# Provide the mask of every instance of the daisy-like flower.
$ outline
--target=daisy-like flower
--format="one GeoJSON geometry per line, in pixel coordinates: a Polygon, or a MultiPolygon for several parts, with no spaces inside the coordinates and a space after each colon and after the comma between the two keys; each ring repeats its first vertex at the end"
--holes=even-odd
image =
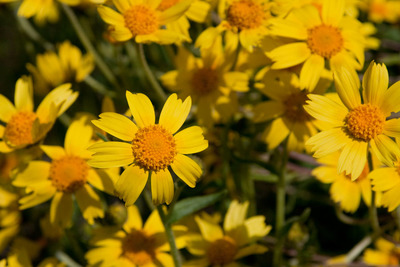
{"type": "MultiPolygon", "coordinates": [[[[288,137],[288,149],[291,151],[302,151],[306,140],[318,132],[315,124],[316,120],[305,111],[303,107],[308,99],[309,91],[299,89],[299,84],[297,76],[291,72],[279,70],[273,70],[267,68],[261,82],[257,87],[261,92],[267,96],[270,100],[262,102],[256,105],[253,110],[255,122],[271,121],[262,134],[262,139],[267,143],[270,150],[274,149],[284,140],[288,137]]],[[[323,91],[324,87],[322,85],[318,90],[314,90],[314,94],[318,91],[323,91]]]]}
{"type": "Polygon", "coordinates": [[[204,31],[198,38],[195,45],[204,48],[212,48],[214,39],[223,32],[225,32],[226,43],[229,44],[230,50],[236,50],[239,44],[250,52],[252,52],[254,46],[258,46],[261,39],[269,34],[268,26],[271,15],[270,11],[271,3],[267,0],[224,0],[219,2],[218,6],[219,8],[218,12],[222,22],[215,28],[211,27],[204,31]]]}
{"type": "Polygon", "coordinates": [[[223,56],[222,49],[216,48],[212,51],[208,50],[203,51],[201,58],[197,58],[188,51],[183,48],[180,49],[176,58],[177,69],[166,73],[161,78],[162,83],[169,89],[179,93],[180,97],[185,98],[190,95],[193,99],[193,103],[197,105],[197,115],[200,124],[209,126],[212,125],[213,121],[228,117],[236,110],[237,105],[235,95],[231,92],[244,92],[249,90],[248,86],[249,76],[243,72],[235,71],[230,71],[232,64],[227,64],[228,59],[223,56]]]}
{"type": "Polygon", "coordinates": [[[314,5],[308,5],[299,9],[293,10],[286,18],[278,18],[273,21],[271,29],[271,34],[282,37],[291,38],[291,42],[274,49],[267,54],[275,64],[271,65],[273,69],[282,69],[291,67],[302,64],[300,75],[300,87],[312,90],[316,85],[327,63],[329,64],[331,70],[336,71],[344,67],[354,72],[362,68],[364,61],[364,55],[365,43],[364,36],[353,30],[358,29],[360,22],[353,18],[344,16],[344,0],[323,0],[321,13],[314,5]]]}
{"type": "Polygon", "coordinates": [[[219,225],[203,219],[198,216],[194,217],[200,229],[201,234],[192,234],[187,237],[187,248],[191,254],[202,257],[202,258],[187,262],[188,266],[198,267],[209,266],[237,266],[235,261],[252,254],[262,254],[267,251],[267,247],[254,243],[269,233],[272,227],[265,224],[265,217],[260,215],[251,217],[246,219],[249,202],[241,204],[234,200],[230,205],[224,219],[223,230],[219,225]]]}
{"type": "Polygon", "coordinates": [[[400,137],[400,119],[386,119],[394,112],[400,111],[400,81],[388,88],[388,74],[386,66],[371,62],[363,77],[362,86],[363,101],[361,100],[358,77],[353,75],[344,68],[339,72],[334,72],[334,80],[341,103],[320,95],[309,95],[309,100],[304,108],[313,117],[326,123],[327,128],[309,139],[306,143],[314,153],[314,157],[319,158],[342,149],[338,162],[338,173],[345,172],[345,176],[351,174],[352,179],[357,179],[361,174],[366,164],[369,147],[380,162],[387,165],[393,163],[396,159],[396,155],[400,153],[398,145],[389,137],[400,137]]]}
{"type": "MultiPolygon", "coordinates": [[[[317,160],[323,165],[313,169],[312,174],[320,181],[324,183],[331,184],[330,191],[331,197],[335,203],[339,203],[341,209],[346,212],[354,213],[359,208],[361,197],[367,206],[369,206],[371,202],[371,194],[372,190],[370,180],[368,177],[370,171],[367,163],[360,176],[355,180],[348,175],[344,175],[343,173],[338,174],[337,169],[337,163],[340,155],[339,151],[317,160]]],[[[377,193],[376,200],[376,206],[380,206],[381,193],[377,193]]]]}
{"type": "Polygon", "coordinates": [[[395,0],[365,0],[359,5],[362,9],[368,12],[368,20],[378,24],[383,22],[394,23],[400,19],[400,3],[395,0]]]}
{"type": "Polygon", "coordinates": [[[41,149],[51,158],[51,162],[37,160],[29,162],[28,166],[16,175],[12,185],[19,187],[24,187],[27,195],[19,200],[20,205],[20,209],[27,209],[52,199],[50,207],[50,221],[54,224],[64,227],[70,226],[73,209],[73,197],[74,195],[84,218],[91,224],[95,223],[93,219],[104,216],[102,205],[99,196],[88,183],[98,189],[106,192],[112,195],[114,190],[113,185],[116,178],[113,172],[108,172],[91,168],[86,162],[92,154],[86,149],[92,143],[93,127],[87,124],[85,117],[73,122],[68,129],[65,137],[64,148],[59,146],[54,146],[42,145],[41,149]]]}
{"type": "Polygon", "coordinates": [[[191,2],[190,0],[184,0],[173,6],[163,11],[159,9],[162,1],[150,0],[146,1],[136,0],[112,0],[119,12],[117,12],[110,8],[105,6],[100,6],[98,9],[99,14],[105,22],[115,27],[111,32],[111,37],[118,41],[126,41],[133,38],[138,43],[149,43],[153,42],[161,44],[169,44],[177,42],[183,37],[179,34],[171,29],[164,29],[163,26],[179,19],[186,11],[189,7],[191,2]]]}
{"type": "MultiPolygon", "coordinates": [[[[137,206],[131,206],[127,208],[127,218],[121,229],[111,230],[111,231],[104,228],[99,228],[95,234],[92,243],[95,247],[87,252],[85,256],[90,266],[122,266],[126,267],[147,266],[174,266],[173,260],[171,255],[167,253],[170,249],[166,236],[164,227],[157,210],[153,210],[143,227],[143,223],[137,206]]],[[[182,248],[185,244],[183,236],[187,228],[180,226],[173,226],[177,248],[182,248]]]]}
{"type": "Polygon", "coordinates": [[[0,94],[0,121],[4,122],[6,126],[0,125],[0,152],[5,153],[37,143],[45,137],[47,133],[52,127],[57,117],[64,113],[74,102],[78,96],[78,92],[73,92],[70,88],[71,84],[63,84],[51,91],[42,101],[35,112],[33,110],[34,106],[33,99],[33,92],[32,81],[30,77],[24,76],[17,81],[15,89],[15,106],[4,96],[0,94]]]}
{"type": "Polygon", "coordinates": [[[181,131],[177,132],[184,122],[191,109],[191,97],[187,97],[183,103],[175,93],[168,98],[161,112],[158,125],[155,121],[155,114],[153,106],[149,98],[142,94],[133,94],[127,90],[126,96],[130,110],[136,123],[124,116],[119,114],[108,112],[100,114],[100,120],[93,121],[93,125],[122,140],[124,142],[113,141],[95,144],[88,149],[95,153],[89,163],[92,167],[105,168],[127,166],[115,186],[117,194],[125,201],[126,206],[133,205],[143,190],[151,173],[151,186],[153,202],[157,205],[171,202],[174,194],[174,186],[172,177],[168,167],[190,187],[195,187],[196,182],[202,173],[200,166],[193,160],[184,154],[196,153],[202,151],[208,147],[208,142],[204,140],[202,128],[196,126],[192,126],[181,131]]]}
{"type": "MultiPolygon", "coordinates": [[[[396,244],[389,241],[383,238],[379,238],[379,239],[375,241],[374,246],[375,244],[376,249],[371,249],[369,248],[365,250],[363,257],[363,262],[369,265],[378,266],[399,266],[400,262],[400,248],[396,244]]],[[[398,233],[395,232],[395,237],[396,241],[399,242],[398,233]],[[396,238],[396,233],[398,237],[396,238]]]]}
{"type": "Polygon", "coordinates": [[[77,46],[72,45],[68,40],[59,45],[58,50],[58,54],[52,51],[49,51],[43,54],[38,54],[36,57],[36,67],[28,62],[26,67],[32,74],[36,89],[39,89],[42,94],[47,93],[50,88],[53,88],[63,83],[69,82],[73,83],[83,81],[87,75],[91,73],[94,68],[94,64],[93,57],[89,54],[83,55],[77,46]]]}

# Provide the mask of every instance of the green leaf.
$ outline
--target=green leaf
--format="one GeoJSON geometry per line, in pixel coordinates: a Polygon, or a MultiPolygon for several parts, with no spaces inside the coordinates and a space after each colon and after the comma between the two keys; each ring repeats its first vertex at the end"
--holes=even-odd
{"type": "Polygon", "coordinates": [[[175,204],[171,213],[169,213],[167,219],[167,223],[171,224],[179,220],[184,217],[194,213],[216,202],[222,198],[227,194],[227,190],[223,190],[223,191],[209,195],[187,198],[180,201],[175,204]]]}

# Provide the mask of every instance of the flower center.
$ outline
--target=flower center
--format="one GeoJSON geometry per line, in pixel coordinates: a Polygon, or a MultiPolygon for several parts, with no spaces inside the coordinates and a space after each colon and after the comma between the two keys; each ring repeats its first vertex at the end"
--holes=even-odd
{"type": "Polygon", "coordinates": [[[262,23],[265,18],[265,13],[263,8],[261,5],[250,0],[241,0],[232,3],[229,7],[227,11],[227,20],[232,26],[236,27],[240,30],[257,28],[262,25],[262,23]]]}
{"type": "Polygon", "coordinates": [[[341,32],[337,27],[322,24],[313,28],[308,29],[308,35],[307,44],[311,51],[325,58],[330,58],[335,55],[342,50],[344,42],[341,32]]]}
{"type": "Polygon", "coordinates": [[[132,142],[132,148],[133,154],[135,158],[135,163],[140,167],[148,171],[157,171],[165,169],[173,162],[176,154],[177,154],[175,141],[173,135],[160,125],[151,125],[138,130],[132,142]]]}
{"type": "Polygon", "coordinates": [[[163,11],[173,6],[179,2],[181,0],[162,0],[160,5],[159,5],[157,9],[161,11],[163,11]]]}
{"type": "Polygon", "coordinates": [[[13,115],[7,124],[5,130],[3,137],[10,146],[18,146],[31,144],[34,142],[33,137],[33,133],[32,133],[34,121],[38,118],[34,112],[26,111],[21,111],[13,115]]]}
{"type": "Polygon", "coordinates": [[[205,68],[198,69],[193,75],[191,80],[192,86],[192,87],[197,95],[203,96],[208,94],[218,89],[219,79],[218,72],[214,69],[205,67],[205,68]]]}
{"type": "Polygon", "coordinates": [[[157,16],[154,10],[150,9],[147,5],[134,5],[124,13],[125,25],[131,32],[134,36],[139,35],[144,35],[154,33],[159,27],[159,21],[157,16]]]}
{"type": "Polygon", "coordinates": [[[303,122],[311,120],[311,116],[305,111],[303,107],[309,99],[307,95],[307,91],[303,89],[303,91],[296,92],[289,95],[283,102],[285,110],[284,114],[290,121],[295,122],[303,122]]]}
{"type": "Polygon", "coordinates": [[[207,251],[207,255],[211,265],[222,265],[227,264],[233,261],[234,257],[237,253],[238,249],[236,242],[231,238],[227,236],[224,236],[224,237],[213,242],[209,247],[207,251]]]}
{"type": "Polygon", "coordinates": [[[148,236],[144,231],[132,229],[132,232],[127,235],[122,242],[122,247],[123,253],[122,255],[129,259],[133,264],[140,266],[145,265],[153,261],[155,257],[155,249],[156,241],[153,236],[148,236]]]}
{"type": "Polygon", "coordinates": [[[384,126],[385,121],[385,117],[381,110],[377,106],[369,104],[363,104],[348,113],[345,119],[345,125],[349,133],[353,138],[362,140],[367,142],[374,138],[378,135],[382,133],[384,126]]]}
{"type": "Polygon", "coordinates": [[[67,193],[72,193],[79,189],[86,183],[89,169],[89,167],[86,162],[86,161],[79,157],[75,156],[66,156],[59,159],[52,161],[50,169],[50,178],[54,187],[59,191],[67,193]]]}

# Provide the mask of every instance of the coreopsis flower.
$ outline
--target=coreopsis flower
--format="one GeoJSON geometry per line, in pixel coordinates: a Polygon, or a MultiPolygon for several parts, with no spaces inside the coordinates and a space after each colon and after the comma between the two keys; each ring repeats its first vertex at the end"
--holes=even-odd
{"type": "MultiPolygon", "coordinates": [[[[297,75],[287,71],[277,70],[273,70],[267,68],[261,82],[257,87],[261,92],[267,96],[270,100],[259,103],[255,105],[253,110],[255,122],[271,121],[262,134],[262,139],[267,143],[270,150],[274,149],[283,141],[288,137],[288,149],[291,151],[302,151],[306,140],[317,133],[316,120],[305,111],[303,107],[308,99],[309,90],[300,90],[297,75]]],[[[321,87],[314,91],[323,91],[324,87],[321,87]]]]}
{"type": "Polygon", "coordinates": [[[36,67],[33,65],[28,63],[26,67],[30,71],[33,76],[33,80],[35,84],[35,88],[40,90],[41,93],[47,93],[50,88],[53,88],[63,83],[69,82],[73,83],[83,81],[87,75],[88,75],[94,70],[94,62],[91,54],[82,55],[82,53],[79,48],[73,45],[69,41],[65,41],[58,46],[58,54],[52,51],[48,51],[43,54],[38,54],[36,57],[36,67]]]}
{"type": "MultiPolygon", "coordinates": [[[[360,207],[361,198],[368,207],[371,202],[371,195],[372,189],[370,180],[368,176],[370,172],[368,164],[366,164],[360,176],[355,180],[348,175],[341,173],[338,174],[337,169],[337,163],[340,155],[339,151],[319,159],[317,161],[323,165],[313,169],[312,174],[320,181],[324,183],[331,184],[330,189],[330,194],[333,201],[338,204],[343,211],[353,213],[360,207]]],[[[378,191],[376,198],[376,206],[380,206],[381,195],[378,191]]]]}
{"type": "Polygon", "coordinates": [[[367,156],[369,149],[383,163],[387,165],[392,164],[396,159],[396,155],[400,152],[398,146],[390,137],[400,137],[400,119],[388,119],[392,112],[400,111],[400,97],[399,82],[393,85],[388,90],[388,73],[385,65],[372,62],[363,76],[362,87],[362,102],[359,87],[359,82],[358,78],[345,69],[334,73],[334,78],[336,89],[341,101],[340,103],[324,96],[311,94],[304,108],[313,117],[326,123],[327,128],[310,138],[306,143],[314,153],[314,157],[319,158],[330,154],[342,149],[338,162],[338,173],[344,172],[345,175],[351,175],[352,179],[357,179],[361,174],[367,161],[367,156]]]}
{"type": "Polygon", "coordinates": [[[181,40],[183,36],[171,29],[166,29],[162,27],[165,25],[171,23],[179,19],[186,11],[189,7],[192,1],[188,0],[182,1],[168,9],[163,11],[159,9],[161,1],[150,0],[145,2],[138,0],[134,0],[130,1],[126,0],[114,0],[113,2],[119,12],[115,11],[107,6],[98,6],[98,12],[103,20],[114,27],[113,31],[110,32],[111,36],[117,41],[126,41],[133,38],[138,43],[150,43],[169,44],[177,42],[181,40]]]}
{"type": "Polygon", "coordinates": [[[197,107],[197,116],[200,124],[209,126],[213,124],[213,121],[229,118],[236,109],[238,105],[233,91],[240,92],[248,91],[248,86],[249,76],[243,72],[235,71],[231,71],[231,64],[227,64],[227,60],[222,53],[222,49],[216,48],[212,51],[208,50],[203,52],[201,58],[197,58],[188,51],[182,48],[179,51],[176,58],[176,63],[177,69],[166,73],[161,78],[162,83],[169,89],[175,92],[178,92],[180,97],[184,98],[191,95],[193,102],[197,107]]]}
{"type": "Polygon", "coordinates": [[[155,204],[171,203],[174,193],[174,186],[172,177],[168,168],[171,167],[174,173],[190,187],[195,187],[196,182],[202,173],[200,166],[192,159],[185,155],[200,152],[208,147],[208,142],[204,140],[202,128],[196,126],[192,126],[181,131],[177,132],[184,122],[191,109],[191,98],[187,97],[184,102],[174,94],[168,98],[161,112],[158,125],[155,121],[155,114],[153,106],[149,98],[142,94],[133,94],[127,90],[126,96],[130,110],[136,123],[124,116],[116,113],[108,112],[100,114],[100,119],[92,122],[96,126],[123,141],[113,141],[95,144],[88,149],[95,153],[89,163],[92,167],[105,168],[127,166],[115,185],[116,192],[125,202],[126,206],[133,205],[143,190],[151,174],[151,183],[152,199],[155,204]]]}
{"type": "Polygon", "coordinates": [[[230,205],[224,219],[223,228],[219,225],[203,219],[198,216],[194,217],[200,229],[201,234],[192,234],[187,236],[187,248],[190,253],[202,258],[187,262],[188,266],[198,267],[207,266],[236,266],[235,261],[252,254],[263,254],[268,250],[265,246],[255,243],[269,233],[272,227],[265,224],[265,217],[260,215],[251,217],[246,219],[249,202],[241,204],[234,199],[230,205]]]}
{"type": "Polygon", "coordinates": [[[251,52],[254,46],[259,46],[261,39],[269,34],[268,26],[271,15],[270,8],[272,3],[268,0],[225,0],[220,2],[218,6],[219,8],[218,12],[222,21],[216,28],[211,27],[204,31],[198,38],[195,45],[204,48],[213,48],[213,42],[216,38],[218,36],[225,32],[226,43],[230,50],[236,50],[239,45],[251,52]]]}
{"type": "MultiPolygon", "coordinates": [[[[374,244],[376,249],[371,249],[369,248],[365,250],[363,257],[363,262],[369,265],[378,266],[399,266],[400,262],[400,248],[394,243],[387,240],[383,238],[378,238],[374,244]]],[[[397,237],[397,242],[399,241],[397,237]]]]}
{"type": "Polygon", "coordinates": [[[0,152],[5,153],[18,149],[24,148],[28,146],[36,143],[43,139],[52,127],[56,119],[66,111],[74,102],[78,96],[78,92],[73,92],[70,88],[71,84],[64,84],[59,86],[50,92],[42,101],[34,113],[33,92],[32,81],[30,77],[24,76],[17,81],[15,89],[15,106],[4,96],[0,94],[0,121],[4,122],[6,126],[0,125],[0,152]]]}
{"type": "Polygon", "coordinates": [[[359,23],[356,19],[343,15],[344,11],[344,0],[323,0],[321,13],[314,5],[308,5],[292,11],[287,17],[274,19],[271,28],[271,34],[282,37],[291,38],[289,43],[274,49],[267,54],[275,64],[271,65],[273,69],[282,69],[292,67],[301,64],[300,81],[300,87],[312,90],[318,82],[326,64],[329,64],[330,70],[337,71],[344,67],[355,73],[355,71],[361,69],[364,63],[364,56],[365,42],[364,37],[354,30],[359,28],[359,23]]]}
{"type": "MultiPolygon", "coordinates": [[[[137,206],[129,206],[127,210],[128,215],[126,220],[121,229],[117,229],[114,231],[103,228],[99,228],[95,233],[92,243],[95,247],[87,252],[85,256],[90,266],[125,266],[129,267],[142,266],[174,266],[173,260],[171,255],[167,253],[170,249],[166,236],[164,226],[161,221],[158,211],[154,210],[150,215],[144,225],[137,206]]],[[[177,248],[182,248],[185,244],[183,236],[187,228],[180,226],[173,226],[177,248]]]]}
{"type": "Polygon", "coordinates": [[[104,213],[100,199],[98,195],[90,185],[112,195],[114,190],[113,186],[114,182],[117,178],[113,172],[108,172],[91,168],[86,162],[92,154],[86,148],[92,144],[93,128],[87,124],[84,117],[71,123],[67,131],[64,144],[64,148],[59,146],[54,146],[42,145],[41,148],[51,160],[51,162],[37,160],[29,162],[28,166],[16,175],[12,185],[19,187],[24,187],[28,194],[19,200],[20,205],[20,209],[27,209],[52,199],[50,207],[50,222],[64,228],[70,226],[73,209],[73,198],[75,198],[84,218],[92,225],[95,218],[103,217],[104,213]]]}
{"type": "Polygon", "coordinates": [[[9,188],[5,186],[0,186],[0,253],[2,253],[4,249],[14,237],[19,233],[20,225],[22,218],[21,214],[18,208],[18,200],[19,196],[9,188]]]}

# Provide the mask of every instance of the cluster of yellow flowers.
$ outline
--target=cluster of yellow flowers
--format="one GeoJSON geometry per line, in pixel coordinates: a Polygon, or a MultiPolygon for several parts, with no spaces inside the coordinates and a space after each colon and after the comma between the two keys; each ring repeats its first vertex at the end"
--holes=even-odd
{"type": "Polygon", "coordinates": [[[26,68],[30,75],[22,75],[15,84],[14,103],[0,93],[0,266],[130,266],[237,266],[241,264],[285,266],[285,258],[298,256],[296,264],[306,264],[300,252],[310,240],[307,225],[309,210],[290,218],[286,200],[290,187],[300,169],[306,169],[307,179],[329,184],[330,202],[339,219],[348,224],[370,224],[369,235],[345,255],[323,262],[327,264],[349,263],[357,259],[367,264],[399,265],[400,261],[398,244],[400,227],[400,83],[390,83],[387,67],[374,61],[373,55],[380,47],[380,40],[373,36],[377,31],[373,23],[400,23],[400,2],[387,0],[113,0],[0,0],[16,12],[20,27],[44,52],[35,54],[36,62],[27,63],[26,68]],[[46,40],[30,21],[31,17],[42,30],[62,19],[60,9],[64,12],[87,54],[69,40],[56,45],[46,40]],[[74,13],[76,9],[84,19],[102,22],[103,40],[96,39],[96,29],[91,32],[74,13]],[[255,186],[256,180],[274,183],[275,206],[265,202],[267,189],[255,186]],[[264,254],[269,250],[273,251],[272,257],[241,259],[251,255],[264,254]],[[366,248],[374,242],[377,250],[366,248]],[[274,237],[266,237],[273,228],[274,237]],[[358,72],[364,73],[361,83],[358,72]],[[148,213],[147,222],[141,220],[148,213]]]}

